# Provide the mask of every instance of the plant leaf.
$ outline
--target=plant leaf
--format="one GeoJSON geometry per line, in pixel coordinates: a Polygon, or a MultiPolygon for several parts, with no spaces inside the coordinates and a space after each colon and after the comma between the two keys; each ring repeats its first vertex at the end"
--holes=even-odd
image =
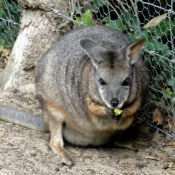
{"type": "Polygon", "coordinates": [[[5,40],[4,39],[0,39],[0,45],[4,46],[5,44],[5,40]]]}
{"type": "Polygon", "coordinates": [[[154,27],[160,23],[161,21],[167,17],[167,13],[164,14],[159,16],[157,16],[152,19],[144,26],[142,27],[145,29],[150,27],[154,27]]]}
{"type": "Polygon", "coordinates": [[[84,13],[83,13],[82,17],[84,21],[87,25],[87,26],[91,26],[94,25],[94,24],[91,19],[92,17],[92,12],[89,10],[88,10],[84,13]]]}
{"type": "Polygon", "coordinates": [[[170,88],[166,88],[164,91],[164,95],[165,93],[169,98],[173,97],[174,94],[170,88]]]}
{"type": "Polygon", "coordinates": [[[105,5],[105,3],[100,0],[92,0],[92,4],[93,4],[92,8],[95,13],[99,13],[98,12],[100,8],[101,7],[105,5]]]}
{"type": "Polygon", "coordinates": [[[82,14],[82,17],[78,17],[76,18],[77,26],[77,27],[81,27],[81,23],[83,23],[87,26],[91,26],[95,24],[91,21],[92,16],[92,12],[89,10],[88,10],[82,14]]]}

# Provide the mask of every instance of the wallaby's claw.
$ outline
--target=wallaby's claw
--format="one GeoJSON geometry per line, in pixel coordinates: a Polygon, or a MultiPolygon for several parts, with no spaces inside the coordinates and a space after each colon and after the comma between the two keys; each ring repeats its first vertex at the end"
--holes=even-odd
{"type": "Polygon", "coordinates": [[[109,108],[106,110],[106,115],[109,116],[114,117],[115,115],[113,110],[109,108]]]}
{"type": "Polygon", "coordinates": [[[73,164],[72,164],[68,166],[70,170],[72,168],[73,164]]]}
{"type": "Polygon", "coordinates": [[[138,149],[133,150],[136,152],[137,152],[140,150],[138,149]]]}
{"type": "Polygon", "coordinates": [[[63,166],[67,165],[63,162],[60,162],[61,167],[62,166],[63,166]]]}
{"type": "Polygon", "coordinates": [[[115,115],[111,117],[115,118],[113,119],[117,121],[121,118],[122,114],[118,115],[117,116],[115,115]]]}
{"type": "Polygon", "coordinates": [[[61,166],[65,166],[65,165],[69,167],[70,170],[74,164],[73,160],[67,155],[63,157],[62,157],[60,162],[61,166]]]}
{"type": "Polygon", "coordinates": [[[116,116],[115,115],[114,110],[112,108],[110,111],[112,117],[116,116]]]}

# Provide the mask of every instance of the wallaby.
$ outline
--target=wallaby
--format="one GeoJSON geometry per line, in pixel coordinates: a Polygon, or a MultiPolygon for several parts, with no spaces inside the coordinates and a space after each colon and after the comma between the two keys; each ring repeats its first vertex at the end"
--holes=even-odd
{"type": "MultiPolygon", "coordinates": [[[[111,142],[116,145],[136,150],[138,145],[134,142],[128,142],[122,135],[123,130],[127,129],[132,123],[134,119],[134,115],[144,102],[145,96],[147,94],[148,80],[148,74],[142,59],[139,54],[145,39],[141,39],[135,42],[131,43],[123,33],[109,28],[101,26],[93,26],[74,30],[70,32],[58,40],[44,55],[38,62],[36,66],[36,94],[42,106],[44,122],[51,134],[50,146],[55,153],[59,156],[61,163],[71,167],[73,164],[73,159],[64,147],[63,138],[72,144],[84,146],[90,145],[95,146],[103,145],[111,142]],[[122,110],[121,115],[115,116],[113,111],[117,108],[122,110]]],[[[39,118],[41,124],[41,128],[45,130],[45,126],[39,118]]],[[[0,115],[6,115],[5,113],[0,115]]],[[[25,123],[25,119],[22,121],[25,123]]]]}

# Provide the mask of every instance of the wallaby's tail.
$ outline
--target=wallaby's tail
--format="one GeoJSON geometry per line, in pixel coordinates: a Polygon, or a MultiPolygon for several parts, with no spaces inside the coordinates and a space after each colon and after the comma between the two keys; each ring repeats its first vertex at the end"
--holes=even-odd
{"type": "Polygon", "coordinates": [[[1,120],[14,123],[22,126],[36,130],[37,130],[41,131],[46,132],[48,131],[41,115],[35,115],[28,112],[27,112],[20,110],[14,108],[9,106],[3,105],[0,104],[0,120],[1,120]]]}

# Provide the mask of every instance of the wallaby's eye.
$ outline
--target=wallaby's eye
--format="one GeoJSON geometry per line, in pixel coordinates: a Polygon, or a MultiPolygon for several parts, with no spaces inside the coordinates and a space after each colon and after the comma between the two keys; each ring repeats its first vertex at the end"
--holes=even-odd
{"type": "Polygon", "coordinates": [[[126,86],[130,85],[131,81],[132,80],[128,77],[123,81],[122,86],[126,86]]]}
{"type": "Polygon", "coordinates": [[[101,85],[106,85],[106,82],[101,78],[98,80],[101,85]]]}

